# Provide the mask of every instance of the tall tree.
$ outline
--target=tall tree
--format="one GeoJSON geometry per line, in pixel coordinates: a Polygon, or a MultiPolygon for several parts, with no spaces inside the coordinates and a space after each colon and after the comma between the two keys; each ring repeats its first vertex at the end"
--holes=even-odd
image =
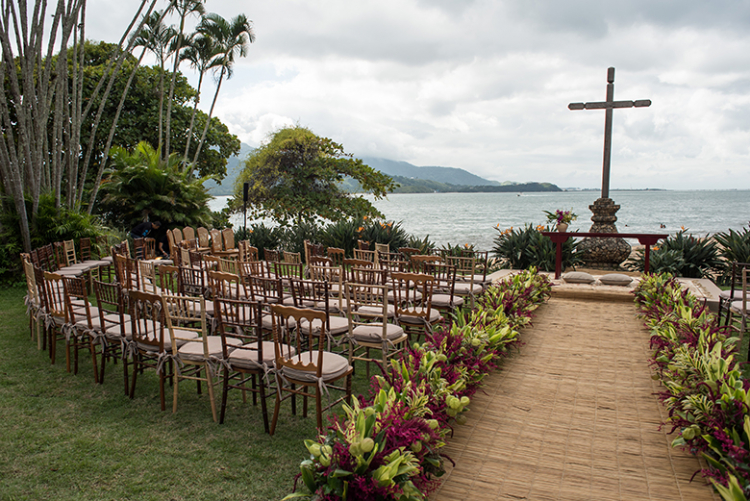
{"type": "Polygon", "coordinates": [[[174,64],[167,107],[166,135],[163,155],[165,159],[169,157],[171,144],[171,118],[172,102],[178,69],[182,58],[180,57],[182,48],[184,45],[185,21],[189,15],[201,15],[205,14],[204,0],[170,0],[169,10],[177,12],[180,19],[180,24],[174,48],[174,64]]]}
{"type": "Polygon", "coordinates": [[[342,146],[327,138],[319,137],[306,128],[298,127],[280,129],[270,138],[269,142],[256,149],[246,160],[235,187],[235,206],[240,206],[242,199],[242,186],[245,181],[249,183],[249,200],[252,204],[255,217],[270,217],[283,224],[293,221],[298,223],[321,218],[335,221],[355,216],[383,216],[368,200],[361,196],[353,196],[340,190],[339,185],[347,175],[360,183],[364,191],[380,199],[395,187],[390,177],[375,170],[345,152],[342,146]]]}
{"type": "Polygon", "coordinates": [[[220,53],[220,48],[215,42],[213,38],[201,34],[197,34],[191,41],[190,46],[185,49],[182,57],[189,62],[192,67],[199,72],[199,77],[196,96],[194,102],[187,138],[184,154],[184,157],[187,161],[195,122],[195,118],[201,94],[203,79],[206,73],[213,68],[219,65],[221,61],[217,57],[220,53]]]}
{"type": "MultiPolygon", "coordinates": [[[[158,91],[159,95],[158,142],[158,150],[162,149],[163,127],[164,83],[165,67],[165,63],[169,55],[170,44],[177,34],[174,28],[166,26],[163,21],[164,15],[163,11],[157,11],[148,16],[143,28],[135,35],[134,46],[139,47],[143,47],[155,55],[159,63],[160,73],[159,86],[158,91]]],[[[172,99],[174,90],[171,89],[170,101],[172,99]]]]}
{"type": "MultiPolygon", "coordinates": [[[[32,225],[39,206],[38,201],[43,190],[56,192],[56,203],[60,203],[63,178],[67,175],[67,203],[72,205],[81,198],[69,194],[82,189],[76,178],[85,175],[86,163],[79,169],[81,124],[91,108],[88,104],[84,111],[81,87],[84,61],[82,47],[85,36],[85,16],[86,0],[56,0],[53,14],[48,13],[46,0],[36,0],[30,13],[28,1],[20,0],[4,0],[0,5],[0,45],[3,49],[0,64],[0,127],[4,133],[0,135],[0,180],[3,190],[12,198],[19,217],[19,228],[25,251],[31,250],[30,217],[32,225]],[[24,199],[27,194],[32,199],[31,214],[27,212],[24,199]],[[51,17],[51,25],[44,24],[51,17]],[[74,81],[71,88],[68,77],[74,81]],[[69,70],[69,54],[72,65],[69,70]]],[[[95,90],[98,95],[107,97],[112,86],[103,84],[118,73],[125,55],[112,63],[95,90]]],[[[148,13],[152,10],[156,0],[142,0],[120,43],[120,48],[149,1],[148,13]]],[[[88,133],[96,134],[96,127],[88,133]]]]}
{"type": "Polygon", "coordinates": [[[256,39],[250,22],[245,15],[241,14],[235,17],[229,22],[217,14],[211,13],[203,18],[197,29],[198,33],[211,38],[215,41],[219,48],[220,53],[216,56],[219,62],[219,78],[208,116],[209,120],[204,127],[201,139],[195,153],[193,163],[197,159],[201,151],[216,102],[224,77],[231,78],[236,57],[246,57],[249,46],[256,39]]]}

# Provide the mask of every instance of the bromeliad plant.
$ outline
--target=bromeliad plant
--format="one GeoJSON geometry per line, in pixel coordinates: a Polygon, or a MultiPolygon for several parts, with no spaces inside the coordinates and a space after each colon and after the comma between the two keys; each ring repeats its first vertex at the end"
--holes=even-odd
{"type": "Polygon", "coordinates": [[[453,325],[436,331],[422,345],[416,344],[405,351],[401,358],[393,360],[372,381],[373,390],[368,400],[362,397],[351,407],[345,406],[343,419],[334,418],[325,435],[304,442],[310,456],[301,463],[301,489],[284,499],[345,500],[375,500],[423,501],[444,473],[443,460],[439,451],[454,424],[463,422],[472,396],[487,373],[491,371],[510,346],[518,342],[518,328],[527,324],[532,311],[549,297],[550,286],[547,278],[530,269],[489,290],[485,299],[478,301],[475,311],[459,316],[453,325]]]}
{"type": "Polygon", "coordinates": [[[636,299],[652,333],[653,365],[666,390],[659,395],[669,412],[669,422],[680,434],[673,442],[673,446],[685,448],[695,454],[702,454],[710,466],[702,473],[708,477],[725,500],[745,500],[750,493],[750,399],[750,382],[744,379],[735,358],[738,338],[727,336],[726,328],[718,327],[715,317],[694,297],[682,289],[674,278],[668,275],[651,275],[646,277],[636,289],[636,299]]]}

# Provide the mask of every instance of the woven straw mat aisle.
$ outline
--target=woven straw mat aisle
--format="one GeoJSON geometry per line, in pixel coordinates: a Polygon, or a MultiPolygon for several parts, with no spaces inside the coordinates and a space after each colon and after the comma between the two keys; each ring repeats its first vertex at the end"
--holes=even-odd
{"type": "Polygon", "coordinates": [[[652,380],[648,362],[648,333],[643,327],[633,302],[598,302],[553,297],[551,301],[536,311],[533,327],[522,330],[521,337],[525,344],[488,378],[473,400],[466,425],[457,427],[444,452],[456,462],[456,467],[444,477],[441,487],[429,497],[431,501],[478,500],[594,500],[598,501],[683,500],[719,500],[699,474],[690,482],[691,476],[702,467],[696,458],[669,445],[673,437],[660,430],[660,424],[666,420],[666,412],[654,394],[659,388],[659,383],[652,380]]]}

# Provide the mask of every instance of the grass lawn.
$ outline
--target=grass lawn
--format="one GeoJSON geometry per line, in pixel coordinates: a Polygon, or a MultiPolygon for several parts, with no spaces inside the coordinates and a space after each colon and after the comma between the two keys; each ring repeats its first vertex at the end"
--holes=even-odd
{"type": "MultiPolygon", "coordinates": [[[[28,319],[23,302],[25,286],[0,290],[0,442],[0,500],[41,500],[45,499],[108,500],[121,499],[144,500],[278,500],[292,491],[294,477],[307,453],[302,439],[315,437],[314,401],[308,418],[292,416],[288,400],[282,407],[275,437],[264,434],[260,407],[242,403],[241,392],[230,392],[225,424],[213,423],[206,389],[198,396],[192,382],[181,383],[177,414],[171,414],[171,387],[167,387],[167,412],[160,412],[158,382],[153,370],[139,376],[135,399],[131,400],[124,395],[121,364],[108,365],[104,385],[95,385],[90,359],[81,351],[80,372],[75,376],[65,370],[64,343],[58,344],[57,363],[51,366],[47,351],[39,351],[29,337],[28,319]]],[[[358,365],[353,394],[366,391],[368,384],[358,365]]],[[[274,398],[268,400],[270,420],[274,398]]],[[[220,402],[221,389],[217,386],[217,406],[220,402]]]]}

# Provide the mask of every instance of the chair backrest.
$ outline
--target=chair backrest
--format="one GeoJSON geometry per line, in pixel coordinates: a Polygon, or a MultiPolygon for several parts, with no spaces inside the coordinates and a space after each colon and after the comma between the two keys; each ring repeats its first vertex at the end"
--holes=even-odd
{"type": "Polygon", "coordinates": [[[172,353],[176,355],[179,346],[187,342],[202,341],[204,357],[209,358],[207,319],[206,321],[206,300],[203,296],[165,295],[161,296],[164,314],[171,343],[172,353]],[[194,336],[198,333],[198,339],[194,336]]]}
{"type": "Polygon", "coordinates": [[[300,279],[304,277],[304,269],[302,263],[271,262],[271,272],[278,277],[283,278],[298,278],[300,279]]]}
{"type": "Polygon", "coordinates": [[[221,231],[224,246],[224,250],[231,250],[235,249],[235,243],[234,232],[231,228],[227,228],[221,231]]]}
{"type": "Polygon", "coordinates": [[[217,329],[222,338],[223,359],[227,360],[229,356],[229,339],[239,339],[241,344],[231,344],[236,356],[245,351],[250,356],[246,357],[238,356],[239,359],[252,361],[256,360],[260,361],[258,369],[263,369],[260,364],[265,358],[263,352],[264,347],[262,329],[262,319],[263,313],[261,303],[245,299],[233,299],[214,296],[214,317],[217,323],[217,329]]]}
{"type": "Polygon", "coordinates": [[[476,268],[476,257],[448,256],[447,259],[447,263],[456,266],[456,274],[457,280],[461,280],[469,282],[473,285],[476,268]]]}
{"type": "Polygon", "coordinates": [[[268,248],[264,248],[264,260],[270,263],[273,262],[280,262],[281,258],[280,252],[281,251],[268,248]]]}
{"type": "Polygon", "coordinates": [[[326,317],[324,312],[308,308],[299,308],[274,304],[271,308],[276,370],[282,370],[286,368],[313,374],[318,378],[322,376],[325,329],[321,328],[325,323],[326,317]],[[293,348],[294,356],[289,353],[289,346],[293,348]]]}
{"type": "Polygon", "coordinates": [[[283,262],[293,264],[302,264],[301,254],[299,252],[295,253],[293,252],[283,251],[283,262]]]}
{"type": "Polygon", "coordinates": [[[150,347],[155,351],[162,354],[165,350],[164,335],[165,317],[163,304],[160,296],[141,291],[132,290],[128,294],[128,313],[130,318],[132,339],[140,348],[150,347]]]}
{"type": "Polygon", "coordinates": [[[147,237],[143,239],[144,241],[144,259],[151,260],[155,259],[156,255],[156,242],[154,238],[147,237]]]}
{"type": "Polygon", "coordinates": [[[369,261],[377,265],[376,251],[353,249],[354,259],[360,260],[369,261]]]}
{"type": "Polygon", "coordinates": [[[152,261],[144,261],[142,260],[137,262],[139,270],[140,280],[140,290],[154,294],[160,294],[161,292],[157,285],[155,265],[152,261]]]}
{"type": "Polygon", "coordinates": [[[65,294],[65,306],[67,311],[66,315],[70,324],[83,324],[89,331],[93,331],[93,324],[91,310],[91,306],[88,299],[87,286],[87,280],[81,277],[63,276],[63,283],[65,294]]]}
{"type": "Polygon", "coordinates": [[[65,253],[64,242],[54,242],[54,256],[56,265],[54,266],[53,270],[57,270],[66,266],[67,266],[67,261],[65,253]]]}
{"type": "Polygon", "coordinates": [[[103,257],[111,256],[110,252],[109,239],[107,235],[101,235],[96,238],[96,243],[98,247],[98,253],[100,258],[103,257]]]}
{"type": "Polygon", "coordinates": [[[333,262],[330,258],[321,256],[315,256],[317,255],[308,257],[307,263],[308,267],[313,265],[318,266],[332,266],[333,262]]]}
{"type": "Polygon", "coordinates": [[[193,296],[203,296],[206,294],[207,290],[205,283],[205,274],[203,269],[191,267],[179,266],[178,269],[178,286],[179,294],[193,296]]]}
{"type": "Polygon", "coordinates": [[[21,257],[25,275],[27,287],[27,295],[25,299],[27,305],[33,307],[40,307],[41,304],[34,269],[34,265],[31,261],[29,254],[22,253],[21,257]]]}
{"type": "Polygon", "coordinates": [[[63,242],[63,247],[65,259],[65,266],[71,266],[77,264],[75,244],[73,240],[67,240],[63,242]]]}
{"type": "Polygon", "coordinates": [[[387,244],[375,243],[375,251],[378,253],[390,253],[390,249],[389,244],[387,244]]]}
{"type": "Polygon", "coordinates": [[[284,291],[281,278],[260,277],[251,275],[246,278],[246,286],[252,300],[270,304],[281,303],[284,297],[284,291]]]}
{"type": "Polygon", "coordinates": [[[265,277],[269,277],[268,267],[268,263],[265,261],[255,261],[251,261],[245,262],[240,263],[241,272],[240,274],[245,280],[248,276],[265,277]]]}
{"type": "Polygon", "coordinates": [[[426,263],[424,267],[424,272],[433,276],[435,279],[434,291],[449,295],[451,302],[455,294],[456,270],[455,266],[442,263],[426,263]]]}
{"type": "Polygon", "coordinates": [[[403,255],[405,259],[409,259],[413,255],[418,255],[422,253],[419,249],[410,247],[400,247],[397,251],[403,255]]]}
{"type": "Polygon", "coordinates": [[[182,231],[178,228],[173,228],[172,231],[175,243],[179,245],[184,238],[182,231]]]}
{"type": "Polygon", "coordinates": [[[360,250],[370,250],[370,243],[371,242],[359,239],[357,241],[357,249],[360,250]]]}
{"type": "Polygon", "coordinates": [[[91,239],[88,237],[81,237],[79,240],[79,245],[80,257],[81,261],[87,261],[92,259],[91,244],[91,239]]]}
{"type": "Polygon", "coordinates": [[[373,267],[358,267],[354,266],[349,268],[345,268],[345,275],[344,280],[347,282],[380,285],[386,284],[387,280],[387,270],[376,269],[373,267]]]}
{"type": "Polygon", "coordinates": [[[194,240],[196,239],[196,235],[195,231],[192,227],[188,226],[187,226],[182,230],[183,238],[183,239],[188,240],[194,240]]]}
{"type": "Polygon", "coordinates": [[[211,240],[211,253],[221,252],[223,249],[222,239],[221,232],[215,229],[210,230],[211,240]]]}
{"type": "Polygon", "coordinates": [[[133,238],[133,255],[137,260],[141,260],[146,259],[146,244],[144,238],[133,238]]]}
{"type": "Polygon", "coordinates": [[[408,271],[410,265],[409,261],[404,260],[402,255],[399,253],[394,253],[378,252],[379,266],[380,268],[389,272],[403,272],[408,271]]]}
{"type": "Polygon", "coordinates": [[[178,266],[173,265],[159,264],[156,269],[156,274],[158,278],[158,283],[162,293],[177,294],[179,291],[179,270],[178,266]]]}
{"type": "Polygon", "coordinates": [[[94,280],[94,284],[93,288],[97,303],[100,329],[106,334],[113,336],[120,336],[124,341],[128,327],[125,324],[125,305],[121,287],[119,283],[110,283],[94,280]]]}
{"type": "Polygon", "coordinates": [[[115,267],[115,275],[117,280],[122,284],[123,290],[138,290],[140,286],[139,271],[136,261],[128,257],[116,253],[113,258],[115,267]]]}
{"type": "Polygon", "coordinates": [[[65,290],[63,276],[53,273],[44,271],[43,275],[45,290],[45,306],[48,314],[59,322],[65,323],[69,323],[68,311],[66,307],[65,290]]]}
{"type": "Polygon", "coordinates": [[[434,287],[435,279],[432,275],[413,273],[393,272],[391,275],[391,282],[393,287],[394,297],[394,304],[396,311],[396,317],[404,316],[417,317],[426,322],[430,320],[432,299],[434,287]]]}
{"type": "Polygon", "coordinates": [[[350,336],[358,325],[367,324],[371,326],[376,325],[382,325],[382,338],[386,340],[388,312],[387,308],[388,304],[387,299],[389,289],[389,285],[356,283],[350,282],[345,283],[347,316],[349,318],[350,330],[350,336]]]}
{"type": "Polygon", "coordinates": [[[416,273],[423,273],[427,263],[439,263],[443,262],[441,257],[436,255],[411,255],[410,259],[412,271],[416,273]]]}
{"type": "Polygon", "coordinates": [[[243,240],[238,243],[239,254],[238,258],[240,262],[259,261],[259,253],[258,248],[253,246],[247,240],[243,240]]]}
{"type": "Polygon", "coordinates": [[[208,271],[209,282],[209,286],[211,290],[211,294],[214,298],[219,297],[225,299],[233,299],[238,300],[247,298],[248,294],[243,281],[239,275],[220,271],[208,271]]]}
{"type": "Polygon", "coordinates": [[[199,247],[204,248],[209,248],[209,243],[210,235],[208,231],[205,227],[200,227],[196,229],[198,236],[199,247]]]}
{"type": "Polygon", "coordinates": [[[325,256],[325,247],[322,245],[313,243],[306,239],[304,241],[305,263],[310,264],[310,258],[318,256],[325,256]]]}
{"type": "Polygon", "coordinates": [[[345,254],[345,250],[341,248],[328,247],[326,251],[328,257],[331,259],[334,266],[343,266],[344,262],[346,258],[345,254]]]}
{"type": "Polygon", "coordinates": [[[218,258],[218,270],[222,272],[229,273],[237,275],[241,275],[242,271],[241,263],[237,259],[227,258],[218,258]]]}

